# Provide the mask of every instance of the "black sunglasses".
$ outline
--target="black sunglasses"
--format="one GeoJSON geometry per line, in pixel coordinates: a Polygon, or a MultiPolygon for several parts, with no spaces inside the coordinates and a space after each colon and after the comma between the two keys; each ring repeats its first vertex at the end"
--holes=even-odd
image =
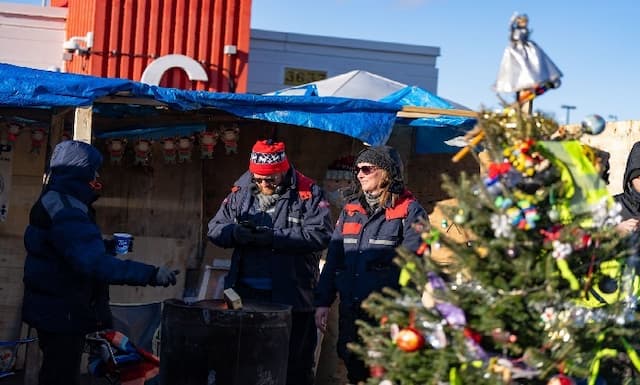
{"type": "Polygon", "coordinates": [[[253,183],[258,184],[264,183],[271,184],[271,185],[275,184],[276,179],[273,177],[260,178],[252,177],[251,180],[253,183]]]}
{"type": "Polygon", "coordinates": [[[361,167],[356,167],[354,171],[355,171],[356,175],[361,172],[365,175],[369,175],[370,174],[376,170],[380,168],[376,166],[363,166],[361,167]]]}

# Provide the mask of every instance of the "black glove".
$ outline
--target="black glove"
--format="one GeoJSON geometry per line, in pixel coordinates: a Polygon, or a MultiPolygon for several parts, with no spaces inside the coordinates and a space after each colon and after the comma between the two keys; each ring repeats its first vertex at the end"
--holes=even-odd
{"type": "Polygon", "coordinates": [[[254,234],[252,229],[243,225],[236,224],[233,229],[233,237],[235,241],[238,245],[246,245],[254,241],[254,234]]]}
{"type": "Polygon", "coordinates": [[[273,232],[271,228],[258,228],[253,234],[254,238],[253,243],[259,246],[271,246],[273,242],[273,232]]]}
{"type": "Polygon", "coordinates": [[[160,286],[167,287],[171,285],[175,285],[177,281],[176,276],[179,272],[179,270],[172,270],[168,268],[163,266],[164,267],[157,267],[156,271],[151,280],[150,285],[153,286],[160,286]]]}

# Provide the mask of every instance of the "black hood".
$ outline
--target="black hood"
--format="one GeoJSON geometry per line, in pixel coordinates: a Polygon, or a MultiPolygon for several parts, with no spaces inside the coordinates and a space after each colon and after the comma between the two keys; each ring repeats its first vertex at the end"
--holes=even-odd
{"type": "Polygon", "coordinates": [[[634,217],[640,217],[640,193],[634,190],[631,184],[631,180],[640,175],[640,142],[636,142],[633,146],[629,154],[623,180],[623,193],[619,194],[616,198],[622,205],[622,213],[623,219],[626,219],[634,217]]]}

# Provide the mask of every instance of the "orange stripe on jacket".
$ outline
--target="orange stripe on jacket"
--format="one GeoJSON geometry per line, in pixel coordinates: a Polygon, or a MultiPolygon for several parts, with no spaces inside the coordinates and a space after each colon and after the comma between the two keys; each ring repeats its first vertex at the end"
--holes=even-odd
{"type": "Polygon", "coordinates": [[[387,208],[385,211],[385,217],[387,220],[405,218],[409,215],[408,214],[409,206],[411,202],[415,201],[415,199],[411,193],[406,190],[399,198],[394,207],[387,208]]]}
{"type": "Polygon", "coordinates": [[[355,235],[359,234],[362,228],[362,224],[361,223],[353,222],[346,222],[343,224],[342,233],[344,235],[355,235]]]}

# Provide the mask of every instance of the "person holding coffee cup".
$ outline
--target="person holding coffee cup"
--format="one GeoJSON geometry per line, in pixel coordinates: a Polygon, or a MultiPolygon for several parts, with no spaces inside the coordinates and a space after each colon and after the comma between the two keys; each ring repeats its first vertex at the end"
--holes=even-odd
{"type": "Polygon", "coordinates": [[[109,306],[109,285],[164,286],[175,285],[178,271],[165,267],[158,267],[134,261],[117,259],[115,254],[107,250],[95,218],[95,211],[92,206],[102,185],[97,180],[97,171],[102,163],[102,156],[96,148],[84,142],[70,140],[59,143],[54,149],[41,195],[31,209],[29,224],[25,230],[24,241],[27,253],[24,270],[23,320],[38,331],[39,346],[44,356],[39,376],[39,385],[63,384],[70,385],[79,384],[80,365],[86,334],[112,327],[111,313],[109,306]]]}

